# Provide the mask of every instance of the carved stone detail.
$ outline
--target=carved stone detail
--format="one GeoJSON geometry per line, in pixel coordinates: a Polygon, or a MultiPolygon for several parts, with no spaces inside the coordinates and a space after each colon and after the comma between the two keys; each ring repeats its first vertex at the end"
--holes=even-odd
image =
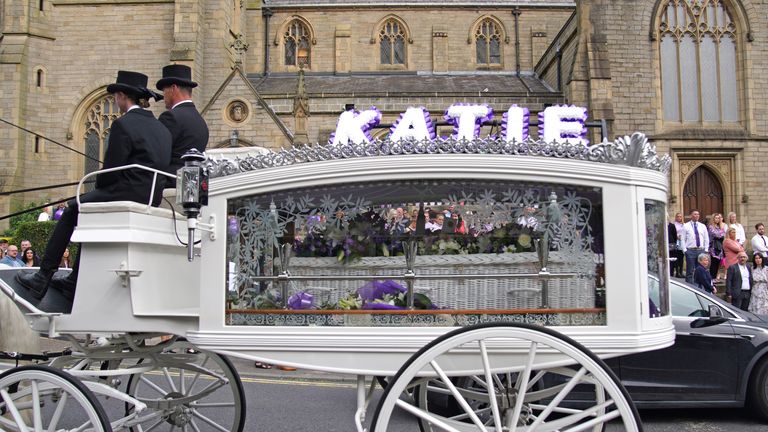
{"type": "Polygon", "coordinates": [[[247,119],[249,112],[248,106],[244,102],[239,100],[235,100],[228,104],[226,109],[226,113],[227,119],[235,123],[242,123],[247,119]]]}

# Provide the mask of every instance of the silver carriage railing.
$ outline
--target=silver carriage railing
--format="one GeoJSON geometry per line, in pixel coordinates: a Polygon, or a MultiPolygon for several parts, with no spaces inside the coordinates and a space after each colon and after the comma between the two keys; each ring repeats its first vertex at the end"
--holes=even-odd
{"type": "Polygon", "coordinates": [[[153,173],[153,177],[149,199],[147,205],[147,212],[151,208],[155,193],[155,187],[157,183],[157,176],[160,175],[167,177],[176,179],[178,177],[174,174],[171,174],[163,171],[151,168],[138,164],[132,164],[95,171],[87,174],[82,178],[78,184],[76,194],[76,200],[78,207],[81,205],[80,196],[83,185],[86,179],[100,174],[131,169],[139,169],[153,173]]]}
{"type": "Polygon", "coordinates": [[[286,243],[277,248],[278,253],[280,273],[272,276],[254,276],[247,278],[254,282],[276,282],[280,287],[280,292],[287,308],[288,291],[291,282],[304,281],[371,281],[385,279],[396,279],[405,281],[407,290],[407,309],[414,310],[414,288],[416,280],[430,280],[509,279],[524,279],[535,278],[540,280],[541,286],[541,308],[549,308],[549,280],[588,276],[586,273],[574,272],[551,272],[547,269],[549,261],[548,248],[542,247],[540,239],[534,239],[536,247],[540,269],[537,273],[512,273],[420,275],[415,273],[415,259],[417,255],[417,242],[412,240],[406,242],[404,248],[406,264],[406,270],[403,274],[352,275],[348,276],[340,275],[325,275],[295,276],[290,273],[290,263],[292,248],[290,243],[286,243]]]}

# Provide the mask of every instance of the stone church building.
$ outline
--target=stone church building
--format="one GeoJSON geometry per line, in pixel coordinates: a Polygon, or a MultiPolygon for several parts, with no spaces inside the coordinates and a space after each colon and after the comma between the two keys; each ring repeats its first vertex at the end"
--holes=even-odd
{"type": "MultiPolygon", "coordinates": [[[[529,108],[532,115],[552,104],[571,104],[588,108],[591,123],[590,141],[641,131],[673,158],[669,200],[670,212],[700,208],[703,214],[736,211],[751,237],[754,223],[768,220],[767,165],[762,159],[768,135],[768,0],[440,0],[381,1],[339,0],[0,0],[0,192],[33,189],[25,193],[0,196],[0,214],[7,214],[25,202],[52,201],[74,195],[74,186],[36,190],[47,185],[67,184],[98,168],[112,121],[120,114],[106,89],[120,69],[142,71],[156,83],[165,64],[189,64],[198,83],[193,99],[212,129],[208,149],[253,146],[275,149],[295,144],[326,142],[341,112],[350,104],[361,110],[375,105],[383,114],[382,123],[391,123],[410,106],[425,106],[436,121],[452,103],[488,103],[498,115],[513,104],[529,108]]],[[[437,133],[447,136],[451,128],[442,126],[437,133]]],[[[152,107],[158,115],[164,108],[160,102],[152,107]]],[[[380,128],[373,135],[383,137],[388,131],[380,128]]]]}

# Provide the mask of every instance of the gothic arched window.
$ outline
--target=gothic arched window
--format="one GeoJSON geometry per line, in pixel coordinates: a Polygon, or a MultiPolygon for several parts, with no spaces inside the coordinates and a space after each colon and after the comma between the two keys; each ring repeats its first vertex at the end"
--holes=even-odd
{"type": "Polygon", "coordinates": [[[502,33],[500,27],[494,20],[487,18],[482,21],[477,27],[475,31],[476,61],[477,65],[501,65],[501,47],[502,33]]]}
{"type": "Polygon", "coordinates": [[[739,95],[737,73],[737,28],[725,2],[721,0],[671,0],[660,9],[659,30],[662,93],[664,120],[669,122],[692,123],[733,123],[739,121],[739,95]]]}
{"type": "Polygon", "coordinates": [[[308,28],[302,21],[295,19],[289,23],[284,36],[284,50],[285,48],[284,64],[291,66],[310,66],[310,61],[311,46],[310,39],[310,33],[308,28]]]}
{"type": "Polygon", "coordinates": [[[401,65],[405,64],[406,55],[405,40],[406,38],[404,26],[397,19],[389,19],[383,24],[379,33],[380,49],[380,63],[384,65],[401,65]]]}
{"type": "Polygon", "coordinates": [[[86,174],[100,169],[100,165],[98,161],[103,159],[107,146],[111,125],[120,115],[119,110],[113,95],[107,95],[96,102],[90,107],[85,116],[83,141],[84,143],[84,152],[88,157],[84,158],[84,174],[86,174]]]}

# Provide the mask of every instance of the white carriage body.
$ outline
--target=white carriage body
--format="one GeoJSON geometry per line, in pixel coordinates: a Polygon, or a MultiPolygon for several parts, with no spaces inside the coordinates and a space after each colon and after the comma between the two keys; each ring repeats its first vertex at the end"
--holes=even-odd
{"type": "MultiPolygon", "coordinates": [[[[187,221],[177,213],[175,224],[171,210],[130,203],[83,204],[73,241],[82,243],[81,271],[72,313],[37,320],[36,330],[69,333],[163,332],[183,336],[199,348],[233,356],[317,370],[364,375],[393,375],[408,357],[429,342],[462,324],[496,320],[550,324],[602,357],[661,348],[674,342],[674,330],[669,312],[665,239],[649,241],[649,229],[666,228],[664,214],[667,192],[667,176],[664,170],[637,166],[648,160],[646,140],[632,138],[647,151],[632,150],[628,137],[614,159],[595,163],[584,158],[456,152],[343,157],[255,169],[237,169],[237,173],[211,178],[209,206],[203,208],[200,222],[211,225],[211,232],[198,231],[200,257],[188,263],[186,248],[180,245],[175,232],[186,233],[187,221]],[[535,284],[496,280],[492,285],[464,275],[467,285],[458,297],[436,278],[418,281],[415,286],[445,308],[431,311],[239,310],[227,301],[227,285],[232,245],[243,248],[228,230],[228,216],[232,216],[232,202],[252,197],[274,199],[294,190],[409,182],[529,184],[590,190],[600,204],[601,251],[588,250],[588,261],[599,263],[605,275],[576,276],[565,280],[550,279],[551,287],[542,305],[541,278],[529,277],[535,284]],[[503,298],[504,304],[479,305],[469,299],[473,294],[489,300],[503,298]],[[598,276],[604,289],[604,303],[596,301],[598,276]],[[649,272],[648,256],[657,260],[656,272],[649,272]],[[387,325],[374,325],[381,316],[390,317],[387,325]],[[648,205],[652,205],[657,220],[649,221],[648,205]],[[645,155],[627,163],[631,153],[645,155]]],[[[534,252],[502,254],[416,256],[414,268],[416,274],[471,273],[538,273],[534,252]]],[[[295,257],[290,260],[291,275],[309,278],[314,275],[391,275],[405,272],[405,257],[367,257],[355,263],[339,265],[335,258],[311,259],[295,257]]],[[[301,288],[337,300],[342,293],[333,291],[352,282],[300,281],[301,288]]],[[[549,259],[551,272],[569,272],[567,251],[552,250],[549,259]]],[[[450,373],[466,372],[478,369],[469,356],[457,351],[450,373]]],[[[527,353],[527,346],[491,346],[491,356],[527,353]]],[[[389,204],[403,202],[398,196],[389,204]]],[[[602,143],[605,149],[616,143],[602,143]]]]}

